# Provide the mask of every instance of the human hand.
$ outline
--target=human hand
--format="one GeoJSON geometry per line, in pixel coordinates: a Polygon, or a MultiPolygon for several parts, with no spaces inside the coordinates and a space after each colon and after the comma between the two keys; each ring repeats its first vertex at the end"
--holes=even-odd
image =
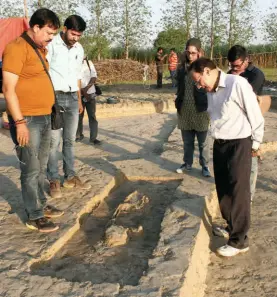
{"type": "Polygon", "coordinates": [[[251,149],[253,150],[251,151],[252,157],[256,157],[260,158],[261,157],[261,153],[260,149],[256,150],[251,149]]]}
{"type": "Polygon", "coordinates": [[[83,111],[84,110],[83,107],[82,103],[79,102],[78,106],[79,110],[79,114],[81,114],[83,111]]]}
{"type": "Polygon", "coordinates": [[[16,125],[17,141],[20,147],[21,145],[22,147],[28,144],[29,143],[29,139],[30,135],[29,134],[29,130],[26,123],[23,123],[19,125],[16,125]]]}

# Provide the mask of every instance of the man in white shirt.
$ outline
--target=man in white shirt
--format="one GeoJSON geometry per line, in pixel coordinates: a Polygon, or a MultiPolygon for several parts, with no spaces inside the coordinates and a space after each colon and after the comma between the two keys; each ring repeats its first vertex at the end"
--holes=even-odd
{"type": "Polygon", "coordinates": [[[214,139],[213,156],[215,183],[222,217],[227,221],[227,229],[219,227],[213,229],[214,234],[228,238],[228,243],[217,250],[218,253],[223,256],[233,256],[249,250],[249,246],[247,234],[250,226],[250,183],[251,161],[251,149],[254,154],[258,150],[263,138],[264,128],[264,120],[255,95],[252,88],[248,82],[242,77],[225,73],[217,69],[216,65],[210,60],[206,58],[200,58],[191,65],[189,70],[195,83],[198,88],[204,88],[208,93],[208,110],[211,120],[211,134],[214,139]]]}
{"type": "Polygon", "coordinates": [[[50,75],[52,79],[58,104],[63,107],[64,111],[63,115],[64,123],[63,129],[59,130],[52,130],[51,145],[47,171],[50,184],[50,197],[57,198],[61,197],[60,180],[58,169],[59,151],[59,147],[62,137],[62,149],[63,159],[64,181],[63,186],[69,188],[78,187],[84,189],[89,189],[90,185],[83,183],[76,174],[74,168],[74,145],[77,127],[78,125],[79,115],[83,110],[80,91],[81,87],[81,70],[84,53],[83,47],[78,42],[83,32],[86,28],[86,23],[79,15],[71,15],[65,21],[63,31],[54,38],[52,43],[48,47],[48,53],[47,58],[50,65],[50,75]]]}
{"type": "Polygon", "coordinates": [[[90,143],[94,145],[100,144],[100,142],[97,138],[98,130],[98,122],[96,118],[96,91],[95,84],[97,77],[97,73],[93,63],[89,61],[86,56],[83,61],[82,68],[81,90],[82,96],[83,111],[84,112],[80,113],[78,127],[76,135],[76,142],[82,141],[84,137],[83,132],[83,121],[85,108],[87,111],[89,121],[90,135],[90,143]]]}

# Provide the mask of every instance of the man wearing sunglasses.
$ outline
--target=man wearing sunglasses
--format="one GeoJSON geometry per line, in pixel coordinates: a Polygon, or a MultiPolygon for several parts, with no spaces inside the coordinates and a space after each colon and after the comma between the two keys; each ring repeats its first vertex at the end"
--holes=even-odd
{"type": "MultiPolygon", "coordinates": [[[[263,72],[252,64],[249,60],[247,50],[243,46],[237,45],[233,45],[228,52],[228,59],[230,68],[229,74],[239,75],[247,79],[247,80],[252,87],[255,94],[258,96],[262,95],[262,91],[265,81],[265,77],[263,72]]],[[[252,161],[250,181],[251,193],[251,200],[252,202],[255,193],[257,177],[258,173],[258,157],[259,153],[255,153],[257,154],[252,154],[252,161]]]]}

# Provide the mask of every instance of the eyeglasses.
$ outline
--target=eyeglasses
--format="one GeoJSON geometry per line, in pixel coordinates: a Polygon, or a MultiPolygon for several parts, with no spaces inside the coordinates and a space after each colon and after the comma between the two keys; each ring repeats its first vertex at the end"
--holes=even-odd
{"type": "Polygon", "coordinates": [[[187,51],[185,51],[188,56],[191,55],[193,56],[198,55],[198,52],[192,52],[185,50],[187,51]]]}
{"type": "Polygon", "coordinates": [[[243,65],[245,61],[244,59],[241,63],[242,64],[236,64],[230,63],[231,70],[232,69],[240,69],[243,65]]]}
{"type": "Polygon", "coordinates": [[[194,84],[197,88],[201,88],[203,86],[200,85],[200,81],[202,77],[202,75],[200,75],[198,79],[195,81],[194,80],[194,84]]]}

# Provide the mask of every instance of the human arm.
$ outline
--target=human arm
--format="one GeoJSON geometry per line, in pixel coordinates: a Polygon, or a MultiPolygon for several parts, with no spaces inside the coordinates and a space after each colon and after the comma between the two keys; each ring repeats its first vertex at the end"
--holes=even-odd
{"type": "Polygon", "coordinates": [[[245,80],[240,80],[236,85],[239,103],[243,108],[246,113],[246,115],[251,126],[252,132],[252,138],[253,142],[252,147],[253,150],[258,150],[261,143],[262,143],[264,132],[264,119],[261,112],[257,99],[256,95],[253,90],[249,83],[245,80]]]}
{"type": "Polygon", "coordinates": [[[83,112],[83,108],[81,96],[81,80],[79,80],[77,81],[78,85],[78,89],[77,93],[78,99],[78,103],[79,113],[81,114],[83,112]]]}
{"type": "Polygon", "coordinates": [[[81,82],[82,76],[82,64],[84,57],[84,51],[82,47],[80,47],[80,53],[81,54],[77,55],[77,70],[76,68],[77,74],[77,81],[78,89],[77,93],[78,97],[79,113],[81,114],[83,111],[82,98],[81,100],[82,92],[81,82]]]}
{"type": "Polygon", "coordinates": [[[86,94],[89,89],[96,83],[97,78],[97,74],[94,64],[90,61],[88,61],[90,70],[90,80],[85,88],[82,89],[82,93],[85,93],[86,94]]]}
{"type": "Polygon", "coordinates": [[[265,77],[263,72],[257,68],[255,68],[255,71],[251,72],[250,73],[249,78],[248,76],[248,81],[252,87],[255,94],[258,95],[262,95],[262,89],[265,82],[265,77]]]}
{"type": "Polygon", "coordinates": [[[24,119],[24,118],[21,112],[19,103],[17,95],[15,90],[19,77],[19,76],[13,73],[5,71],[3,71],[3,91],[4,95],[7,105],[7,109],[15,122],[19,121],[21,122],[20,124],[16,125],[17,139],[17,141],[20,146],[24,146],[28,144],[29,140],[29,131],[27,127],[27,124],[23,121],[20,120],[24,119]]]}

